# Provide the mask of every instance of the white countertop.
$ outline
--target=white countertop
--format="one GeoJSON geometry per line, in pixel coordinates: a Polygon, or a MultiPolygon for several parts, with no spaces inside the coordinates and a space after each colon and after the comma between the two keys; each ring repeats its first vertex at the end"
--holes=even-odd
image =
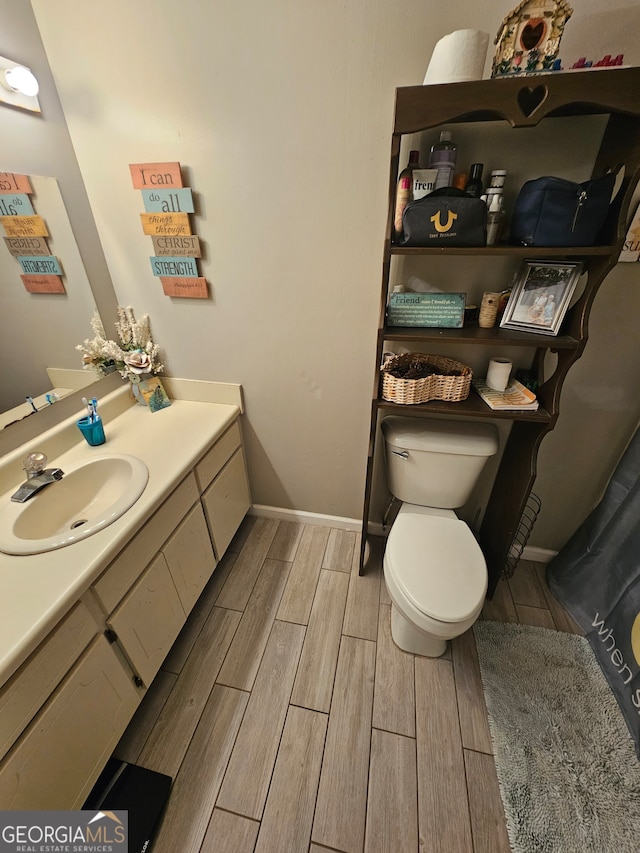
{"type": "MultiPolygon", "coordinates": [[[[41,554],[24,556],[0,555],[0,685],[6,681],[95,580],[216,440],[240,413],[240,408],[233,404],[173,400],[170,407],[153,413],[145,406],[130,403],[124,396],[128,389],[121,389],[111,394],[101,410],[107,441],[101,447],[89,447],[75,426],[75,416],[19,450],[15,455],[21,459],[34,449],[46,451],[56,448],[59,452],[49,456],[48,467],[66,468],[109,452],[135,455],[146,463],[149,473],[147,486],[138,501],[116,521],[102,530],[69,546],[41,554]]],[[[3,457],[0,461],[0,507],[26,478],[16,465],[16,460],[3,457]]]]}

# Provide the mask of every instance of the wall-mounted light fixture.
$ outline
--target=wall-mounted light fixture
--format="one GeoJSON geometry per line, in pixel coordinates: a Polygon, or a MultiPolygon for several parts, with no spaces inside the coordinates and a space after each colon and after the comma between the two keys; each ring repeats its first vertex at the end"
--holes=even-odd
{"type": "Polygon", "coordinates": [[[29,68],[0,56],[0,102],[31,111],[40,113],[41,111],[37,95],[39,90],[38,81],[29,68]]]}

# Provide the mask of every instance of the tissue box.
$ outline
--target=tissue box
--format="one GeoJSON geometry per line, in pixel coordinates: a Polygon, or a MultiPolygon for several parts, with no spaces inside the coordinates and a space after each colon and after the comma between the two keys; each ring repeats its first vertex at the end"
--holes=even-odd
{"type": "Polygon", "coordinates": [[[387,322],[388,326],[462,328],[464,321],[464,313],[466,293],[431,293],[399,293],[391,295],[388,307],[387,322]]]}

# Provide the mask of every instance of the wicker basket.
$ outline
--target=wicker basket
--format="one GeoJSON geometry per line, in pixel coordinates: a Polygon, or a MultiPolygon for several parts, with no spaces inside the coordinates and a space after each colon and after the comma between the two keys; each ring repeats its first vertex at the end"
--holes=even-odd
{"type": "Polygon", "coordinates": [[[399,404],[412,404],[423,403],[433,400],[441,400],[453,402],[465,400],[469,394],[472,376],[472,370],[462,363],[446,357],[416,353],[404,353],[387,361],[382,368],[382,398],[387,401],[399,404]],[[436,373],[420,379],[408,379],[393,377],[388,370],[414,362],[426,363],[443,372],[456,371],[462,375],[449,376],[436,373]]]}

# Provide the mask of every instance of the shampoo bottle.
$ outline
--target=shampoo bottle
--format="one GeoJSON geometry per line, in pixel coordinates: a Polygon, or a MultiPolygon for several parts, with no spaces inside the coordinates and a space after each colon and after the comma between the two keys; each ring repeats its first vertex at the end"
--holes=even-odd
{"type": "Polygon", "coordinates": [[[394,220],[394,227],[397,235],[402,233],[402,215],[405,208],[408,203],[413,200],[413,171],[420,168],[419,157],[421,153],[417,150],[411,150],[408,165],[401,171],[398,181],[397,187],[394,220]]]}
{"type": "Polygon", "coordinates": [[[448,186],[452,186],[456,163],[457,153],[457,145],[451,141],[451,133],[448,131],[441,131],[440,137],[440,141],[432,146],[430,151],[429,168],[434,168],[438,170],[435,189],[448,186]]]}

